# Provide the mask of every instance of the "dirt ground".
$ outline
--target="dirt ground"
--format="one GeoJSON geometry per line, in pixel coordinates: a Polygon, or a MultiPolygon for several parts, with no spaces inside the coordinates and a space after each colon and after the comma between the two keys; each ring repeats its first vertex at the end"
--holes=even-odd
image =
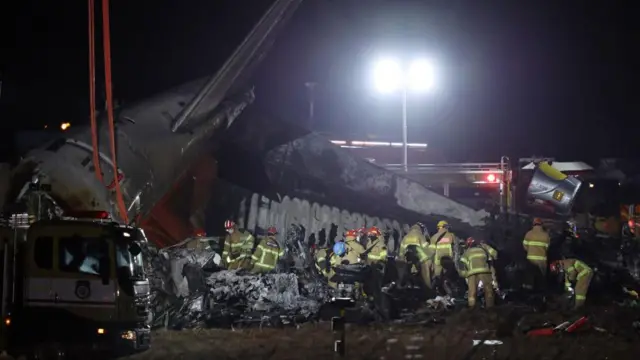
{"type": "MultiPolygon", "coordinates": [[[[418,325],[394,324],[381,324],[365,326],[347,325],[346,334],[346,359],[408,359],[412,358],[435,359],[554,359],[637,359],[640,352],[640,335],[632,328],[632,322],[638,319],[639,312],[616,308],[599,308],[590,310],[590,328],[574,334],[562,334],[549,337],[532,337],[524,335],[522,328],[528,325],[536,326],[548,321],[558,324],[571,318],[576,318],[577,314],[550,313],[525,315],[516,309],[504,307],[490,311],[477,310],[460,312],[447,317],[444,323],[430,323],[418,325]],[[502,345],[483,345],[473,346],[473,340],[501,340],[502,345]]],[[[333,357],[333,336],[328,322],[301,325],[297,328],[273,329],[156,331],[150,351],[130,357],[131,360],[162,359],[321,359],[333,357]]]]}

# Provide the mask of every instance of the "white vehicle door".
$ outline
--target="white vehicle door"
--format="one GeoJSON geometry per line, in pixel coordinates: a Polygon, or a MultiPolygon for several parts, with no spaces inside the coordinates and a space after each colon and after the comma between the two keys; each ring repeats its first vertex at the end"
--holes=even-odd
{"type": "Polygon", "coordinates": [[[34,242],[29,244],[25,261],[29,268],[25,280],[24,288],[25,304],[28,306],[42,307],[51,306],[53,301],[52,288],[52,274],[54,266],[54,238],[50,236],[40,236],[35,238],[34,242]]]}

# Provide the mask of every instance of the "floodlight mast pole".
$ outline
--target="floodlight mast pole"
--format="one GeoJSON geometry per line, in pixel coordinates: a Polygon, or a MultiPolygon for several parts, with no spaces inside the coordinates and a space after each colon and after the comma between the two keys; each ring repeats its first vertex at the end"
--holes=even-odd
{"type": "Polygon", "coordinates": [[[408,172],[408,140],[407,117],[407,91],[406,86],[403,86],[402,91],[402,116],[403,138],[403,167],[405,172],[408,172]]]}

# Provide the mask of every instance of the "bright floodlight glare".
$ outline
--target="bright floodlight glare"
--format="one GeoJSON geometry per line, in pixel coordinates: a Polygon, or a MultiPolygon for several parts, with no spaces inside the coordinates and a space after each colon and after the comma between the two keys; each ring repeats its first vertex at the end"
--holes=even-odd
{"type": "Polygon", "coordinates": [[[414,91],[426,91],[431,89],[434,85],[434,73],[432,64],[428,61],[423,59],[413,61],[410,66],[407,78],[407,83],[409,90],[414,91]]]}
{"type": "Polygon", "coordinates": [[[402,70],[398,62],[389,59],[385,59],[376,64],[374,75],[375,77],[375,85],[380,92],[392,92],[401,87],[403,78],[402,70]]]}

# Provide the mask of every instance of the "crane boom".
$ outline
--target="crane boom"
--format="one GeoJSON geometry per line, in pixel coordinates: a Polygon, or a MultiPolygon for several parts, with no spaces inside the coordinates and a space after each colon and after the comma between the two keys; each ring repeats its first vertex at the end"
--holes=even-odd
{"type": "MultiPolygon", "coordinates": [[[[100,118],[98,134],[100,139],[99,154],[105,182],[111,185],[116,181],[120,182],[129,218],[138,218],[147,214],[199,157],[215,144],[215,140],[254,99],[253,90],[240,91],[238,81],[244,80],[268,52],[278,33],[291,17],[303,0],[276,0],[215,75],[188,83],[162,94],[124,108],[117,112],[117,141],[118,175],[111,170],[112,161],[107,147],[108,129],[104,116],[100,118]]],[[[96,179],[92,162],[91,132],[89,126],[72,128],[56,139],[28,152],[12,173],[11,189],[6,199],[29,204],[29,190],[34,182],[45,182],[51,185],[52,190],[47,196],[51,206],[39,204],[37,212],[49,211],[63,212],[67,209],[104,210],[116,213],[115,200],[111,190],[96,179]]]]}

